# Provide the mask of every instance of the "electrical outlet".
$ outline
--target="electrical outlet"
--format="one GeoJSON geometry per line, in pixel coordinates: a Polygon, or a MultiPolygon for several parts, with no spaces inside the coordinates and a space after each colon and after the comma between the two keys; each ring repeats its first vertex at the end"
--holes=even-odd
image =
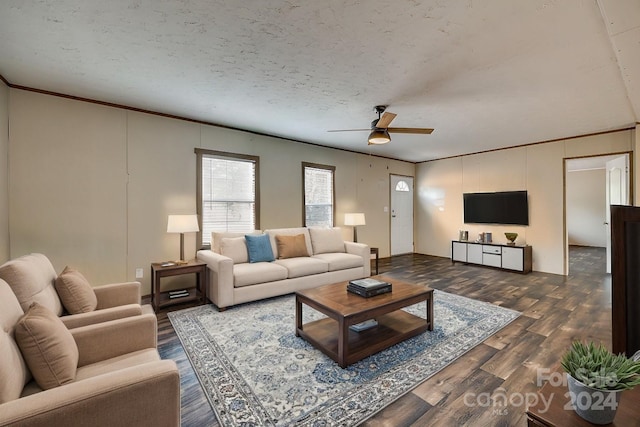
{"type": "Polygon", "coordinates": [[[143,277],[143,268],[136,268],[135,273],[135,278],[138,279],[144,278],[143,277]]]}

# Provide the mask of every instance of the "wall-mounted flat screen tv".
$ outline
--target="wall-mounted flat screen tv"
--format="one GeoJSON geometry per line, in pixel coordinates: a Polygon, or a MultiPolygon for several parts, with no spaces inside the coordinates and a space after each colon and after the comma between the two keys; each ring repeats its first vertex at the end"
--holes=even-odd
{"type": "Polygon", "coordinates": [[[474,193],[463,193],[464,215],[464,223],[499,224],[522,225],[529,225],[528,204],[528,200],[527,191],[510,191],[506,192],[474,193]]]}

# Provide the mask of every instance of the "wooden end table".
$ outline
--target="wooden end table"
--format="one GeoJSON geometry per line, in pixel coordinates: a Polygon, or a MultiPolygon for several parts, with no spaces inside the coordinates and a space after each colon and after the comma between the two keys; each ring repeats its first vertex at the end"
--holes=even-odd
{"type": "Polygon", "coordinates": [[[207,264],[196,260],[192,260],[185,264],[162,265],[166,263],[151,263],[151,297],[152,305],[155,310],[172,305],[182,303],[199,300],[203,303],[206,303],[207,275],[207,264]],[[182,275],[196,273],[196,286],[186,289],[188,295],[181,297],[171,298],[169,292],[165,292],[161,291],[161,278],[165,277],[182,275]]]}
{"type": "MultiPolygon", "coordinates": [[[[553,385],[548,381],[538,392],[539,398],[537,403],[527,409],[527,426],[532,427],[563,427],[567,426],[578,427],[591,427],[595,425],[580,417],[571,407],[567,385],[553,385]]],[[[616,426],[630,427],[635,426],[640,426],[640,408],[638,404],[640,400],[640,386],[630,390],[626,390],[622,394],[613,424],[606,424],[611,427],[616,426]]],[[[557,372],[561,372],[559,367],[557,372]]]]}
{"type": "Polygon", "coordinates": [[[379,248],[375,247],[370,247],[370,253],[371,255],[375,255],[375,274],[378,275],[379,273],[379,248]]]}
{"type": "Polygon", "coordinates": [[[407,283],[382,277],[374,277],[392,284],[392,292],[367,298],[346,291],[348,282],[332,284],[296,292],[296,336],[302,337],[335,361],[343,368],[366,357],[428,330],[433,330],[433,290],[425,286],[407,283]],[[302,303],[328,316],[322,319],[304,324],[302,322],[302,303]],[[400,309],[424,301],[426,302],[426,320],[400,309]],[[351,330],[350,326],[374,318],[379,324],[371,329],[358,332],[351,330]]]}

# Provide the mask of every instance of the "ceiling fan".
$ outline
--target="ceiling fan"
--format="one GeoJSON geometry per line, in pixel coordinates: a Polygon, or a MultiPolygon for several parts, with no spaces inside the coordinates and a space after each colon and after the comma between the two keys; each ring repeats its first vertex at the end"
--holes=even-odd
{"type": "Polygon", "coordinates": [[[370,129],[355,129],[329,130],[328,132],[366,131],[371,131],[368,140],[368,145],[378,145],[388,143],[391,139],[389,133],[424,134],[430,134],[435,130],[431,128],[411,128],[389,127],[390,124],[397,115],[393,113],[385,111],[387,106],[382,105],[374,106],[374,111],[376,111],[378,115],[378,119],[372,120],[370,129]]]}

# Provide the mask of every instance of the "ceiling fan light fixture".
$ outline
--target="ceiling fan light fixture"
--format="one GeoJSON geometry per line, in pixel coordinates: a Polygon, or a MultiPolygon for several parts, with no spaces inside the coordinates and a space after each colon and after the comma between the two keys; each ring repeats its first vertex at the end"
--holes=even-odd
{"type": "Polygon", "coordinates": [[[388,143],[391,139],[387,129],[379,128],[374,128],[371,132],[368,138],[368,145],[379,145],[388,143]]]}

